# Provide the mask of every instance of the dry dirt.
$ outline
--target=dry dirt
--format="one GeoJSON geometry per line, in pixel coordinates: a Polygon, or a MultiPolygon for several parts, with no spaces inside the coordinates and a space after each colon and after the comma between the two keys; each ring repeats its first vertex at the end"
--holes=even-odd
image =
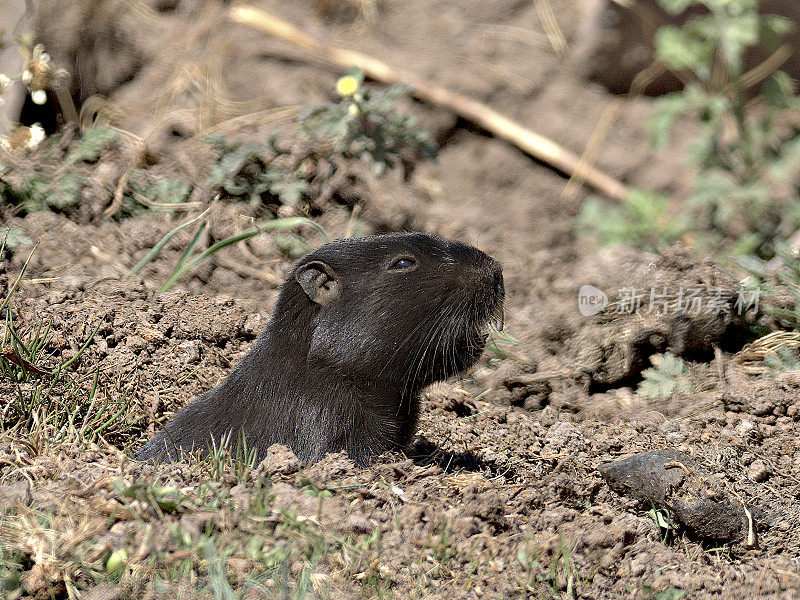
{"type": "MultiPolygon", "coordinates": [[[[117,598],[234,597],[201,585],[219,565],[247,597],[282,597],[275,580],[245,585],[255,563],[237,555],[228,561],[206,552],[201,566],[175,574],[173,583],[149,581],[147,557],[181,565],[211,532],[245,546],[264,523],[280,548],[288,548],[285,577],[295,597],[480,598],[775,598],[800,598],[800,378],[746,374],[733,356],[744,344],[742,319],[689,323],[627,315],[583,317],[576,306],[579,287],[589,284],[610,292],[637,285],[737,289],[727,267],[698,261],[680,247],[658,257],[623,248],[603,249],[574,233],[574,219],[589,191],[567,200],[564,177],[452,116],[429,107],[407,103],[441,146],[436,163],[420,163],[407,180],[395,172],[380,180],[365,176],[353,193],[358,200],[320,215],[330,236],[344,236],[355,204],[365,231],[417,229],[473,243],[503,262],[507,290],[506,331],[520,343],[501,345],[464,378],[429,390],[417,439],[406,457],[386,457],[373,469],[358,470],[342,455],[304,469],[279,447],[255,472],[218,474],[190,466],[154,467],[133,463],[131,454],[170,412],[221,380],[248,348],[268,318],[279,283],[292,261],[261,237],[246,252],[232,247],[202,265],[168,294],[157,293],[189,237],[176,236],[161,257],[136,278],[125,275],[184,215],[151,214],[124,220],[81,219],[49,212],[18,217],[4,207],[4,220],[39,243],[10,309],[23,326],[51,316],[53,330],[44,361],[49,368],[74,354],[98,322],[97,336],[73,369],[85,375],[99,368],[98,386],[109,407],[125,406],[140,417],[85,448],[3,437],[0,454],[0,542],[11,543],[24,556],[23,598],[117,598]],[[675,524],[660,528],[648,506],[611,490],[597,467],[633,453],[674,448],[687,454],[751,512],[757,543],[700,540],[675,524]],[[644,398],[635,389],[652,354],[669,350],[687,358],[694,391],[663,401],[644,398]],[[73,544],[98,548],[94,561],[123,546],[139,567],[112,584],[69,561],[80,553],[73,544]],[[179,508],[157,509],[124,486],[154,480],[178,487],[190,500],[179,508]],[[49,525],[14,533],[14,522],[36,520],[37,510],[54,514],[49,525]],[[293,550],[312,538],[332,551],[320,556],[293,550]],[[217,477],[213,503],[196,491],[217,477]],[[252,515],[255,501],[269,504],[264,516],[252,515]]],[[[580,154],[609,105],[621,101],[620,112],[598,157],[597,166],[628,183],[680,196],[688,184],[680,146],[667,155],[654,155],[647,147],[648,99],[618,100],[600,86],[575,77],[549,45],[533,1],[378,2],[374,21],[360,13],[356,2],[256,3],[332,42],[358,49],[478,99],[580,154]]],[[[338,75],[285,44],[224,20],[224,2],[145,2],[159,11],[145,14],[122,2],[75,2],[74,15],[57,23],[37,18],[49,51],[69,69],[80,63],[83,99],[91,93],[107,94],[120,110],[119,125],[147,139],[183,175],[191,171],[181,150],[190,138],[215,121],[280,105],[329,101],[338,75]],[[214,115],[204,92],[190,93],[198,66],[218,84],[214,115]]],[[[216,208],[212,236],[218,239],[240,228],[249,209],[224,201],[216,208]]],[[[550,0],[569,44],[578,36],[581,13],[572,0],[550,0]]],[[[7,261],[13,279],[30,249],[20,248],[7,261]]],[[[0,393],[9,398],[13,387],[0,381],[0,393]]]]}

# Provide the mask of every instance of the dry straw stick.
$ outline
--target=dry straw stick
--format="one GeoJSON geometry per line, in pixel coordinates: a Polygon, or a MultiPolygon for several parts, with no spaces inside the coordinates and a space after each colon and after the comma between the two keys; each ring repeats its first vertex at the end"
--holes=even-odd
{"type": "Polygon", "coordinates": [[[529,130],[479,102],[422,79],[402,73],[383,62],[359,52],[330,46],[307,35],[291,24],[264,11],[240,4],[231,8],[230,16],[235,21],[259,29],[305,49],[323,61],[343,69],[357,67],[372,79],[387,85],[402,83],[411,86],[411,92],[417,99],[446,108],[494,135],[511,143],[534,158],[552,166],[565,174],[576,176],[615,201],[623,201],[627,195],[627,186],[590,165],[582,163],[577,156],[550,140],[529,130]]]}

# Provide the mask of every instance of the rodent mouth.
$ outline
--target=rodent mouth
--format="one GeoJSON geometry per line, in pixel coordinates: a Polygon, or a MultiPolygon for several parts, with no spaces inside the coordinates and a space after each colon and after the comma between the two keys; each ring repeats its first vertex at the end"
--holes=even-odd
{"type": "Polygon", "coordinates": [[[493,331],[502,332],[504,327],[504,311],[502,303],[499,303],[491,312],[488,318],[478,332],[478,338],[481,348],[484,347],[490,336],[493,331]]]}
{"type": "Polygon", "coordinates": [[[499,332],[503,331],[505,319],[504,309],[502,299],[491,309],[482,328],[482,332],[488,335],[493,330],[499,332]]]}
{"type": "Polygon", "coordinates": [[[501,302],[495,310],[490,321],[490,326],[499,332],[502,332],[504,327],[504,308],[501,302]]]}

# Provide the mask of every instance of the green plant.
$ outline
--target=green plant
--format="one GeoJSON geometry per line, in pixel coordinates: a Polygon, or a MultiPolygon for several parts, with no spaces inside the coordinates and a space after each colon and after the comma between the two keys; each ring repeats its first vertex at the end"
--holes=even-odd
{"type": "Polygon", "coordinates": [[[226,568],[224,555],[221,555],[211,538],[206,538],[202,545],[203,553],[206,560],[208,576],[214,599],[215,600],[240,600],[241,596],[234,591],[229,582],[226,573],[226,568]]]}
{"type": "Polygon", "coordinates": [[[681,600],[686,597],[687,591],[671,587],[659,592],[654,589],[650,584],[642,584],[641,591],[644,595],[642,600],[681,600]]]}
{"type": "Polygon", "coordinates": [[[641,190],[632,189],[623,203],[619,205],[609,205],[597,197],[590,197],[584,205],[576,223],[581,231],[597,233],[601,245],[627,243],[650,250],[661,250],[676,240],[689,229],[688,219],[683,215],[670,215],[668,199],[662,195],[641,190]]]}
{"type": "Polygon", "coordinates": [[[321,206],[333,196],[346,172],[345,161],[354,159],[366,161],[376,175],[383,175],[388,168],[408,164],[416,157],[434,158],[437,150],[425,132],[419,129],[415,118],[397,112],[396,101],[408,91],[402,86],[373,90],[363,87],[363,74],[358,70],[340,80],[338,88],[343,97],[340,101],[306,108],[300,114],[293,132],[288,137],[274,133],[266,143],[246,143],[217,136],[207,140],[220,155],[207,180],[208,187],[247,202],[253,206],[278,204],[296,207],[301,214],[308,214],[312,208],[321,206]]]}
{"type": "Polygon", "coordinates": [[[586,207],[584,221],[599,232],[602,242],[620,241],[659,248],[684,232],[699,234],[695,238],[705,251],[723,251],[737,256],[752,253],[769,258],[775,253],[775,240],[784,239],[800,226],[800,184],[796,172],[800,164],[800,124],[790,115],[800,109],[791,78],[776,68],[786,57],[784,48],[778,48],[781,39],[793,26],[786,18],[759,13],[760,0],[658,0],[673,15],[693,8],[698,11],[681,26],[665,26],[658,30],[655,39],[656,59],[684,82],[684,89],[657,99],[650,123],[652,147],[660,150],[667,145],[677,119],[690,115],[696,118],[700,128],[686,155],[696,172],[693,187],[683,211],[670,224],[666,198],[632,191],[630,199],[619,207],[603,208],[597,204],[586,207]],[[744,56],[750,49],[775,52],[763,65],[746,73],[744,56]]]}
{"type": "Polygon", "coordinates": [[[426,132],[420,130],[415,117],[402,114],[396,110],[396,101],[408,93],[408,88],[403,85],[395,85],[385,89],[370,89],[363,86],[364,73],[357,69],[353,69],[337,83],[337,90],[344,97],[344,101],[306,109],[300,116],[300,130],[330,146],[333,152],[345,158],[358,158],[367,161],[376,175],[381,175],[388,169],[417,156],[432,159],[436,157],[436,146],[430,140],[426,132]]]}
{"type": "Polygon", "coordinates": [[[558,545],[554,550],[551,561],[549,566],[545,565],[543,554],[540,549],[532,550],[528,542],[522,544],[518,547],[516,555],[517,560],[523,568],[526,576],[525,580],[517,582],[524,592],[526,597],[530,597],[529,593],[535,592],[539,598],[550,598],[573,597],[577,580],[577,571],[572,554],[573,548],[569,540],[559,536],[558,545]],[[561,589],[565,589],[562,597],[561,589]]]}
{"type": "Polygon", "coordinates": [[[695,387],[688,368],[683,359],[670,353],[652,355],[651,360],[654,366],[643,371],[643,378],[638,387],[637,392],[644,397],[658,399],[670,399],[675,393],[692,394],[695,387]]]}
{"type": "Polygon", "coordinates": [[[774,237],[786,237],[799,226],[800,191],[795,184],[791,193],[781,201],[775,201],[775,184],[800,163],[800,127],[780,121],[785,112],[800,110],[800,101],[794,94],[792,79],[781,71],[774,71],[760,88],[755,106],[749,105],[748,90],[757,83],[757,74],[744,72],[744,53],[751,48],[758,47],[775,52],[781,38],[793,27],[790,21],[778,16],[760,14],[758,0],[659,0],[663,7],[675,15],[691,7],[701,7],[709,12],[689,19],[682,27],[667,26],[659,30],[655,39],[657,60],[687,81],[684,91],[667,95],[656,101],[656,111],[651,123],[653,146],[660,149],[668,142],[670,131],[676,119],[687,113],[698,114],[702,126],[689,151],[688,159],[698,167],[695,188],[690,198],[690,206],[709,231],[742,241],[736,251],[772,255],[774,237]]]}
{"type": "MultiPolygon", "coordinates": [[[[2,243],[0,243],[0,250],[4,250],[7,248],[16,249],[25,246],[33,245],[32,239],[31,241],[20,228],[11,226],[0,228],[0,235],[3,239],[2,243]]],[[[2,251],[0,251],[0,260],[2,260],[2,251]]]]}
{"type": "Polygon", "coordinates": [[[191,186],[183,181],[171,178],[150,178],[142,175],[129,179],[129,184],[132,200],[148,208],[158,207],[168,210],[175,210],[170,206],[185,201],[191,193],[191,186]]]}
{"type": "Polygon", "coordinates": [[[772,318],[775,322],[775,328],[800,332],[800,256],[784,243],[777,246],[777,255],[775,260],[779,261],[779,266],[771,273],[771,262],[752,256],[741,257],[736,262],[750,274],[749,290],[759,297],[759,312],[772,318]]]}
{"type": "Polygon", "coordinates": [[[167,513],[174,513],[181,514],[196,508],[192,501],[175,486],[163,485],[155,485],[145,479],[138,479],[128,484],[121,478],[114,480],[114,494],[122,501],[126,503],[137,501],[150,506],[160,514],[167,513]]]}
{"type": "Polygon", "coordinates": [[[665,543],[669,543],[675,537],[676,531],[674,526],[672,517],[669,511],[663,508],[658,508],[654,506],[647,513],[648,517],[655,523],[662,535],[662,541],[665,543]]]}
{"type": "Polygon", "coordinates": [[[227,470],[233,471],[238,481],[245,481],[248,476],[258,465],[258,456],[256,447],[248,448],[247,439],[241,434],[237,442],[233,447],[229,443],[231,434],[229,433],[220,440],[218,444],[214,442],[208,456],[208,461],[211,467],[210,475],[212,480],[219,480],[227,470]]]}
{"type": "Polygon", "coordinates": [[[510,357],[519,358],[517,350],[522,344],[518,339],[504,331],[493,330],[491,335],[487,341],[485,346],[485,350],[491,361],[498,362],[510,357]]]}
{"type": "Polygon", "coordinates": [[[55,143],[42,144],[37,151],[40,163],[32,166],[29,161],[14,162],[13,156],[6,157],[5,164],[0,162],[0,196],[17,205],[27,212],[33,212],[47,209],[66,210],[79,204],[83,197],[83,192],[91,183],[94,165],[99,161],[102,155],[117,144],[119,136],[115,131],[101,126],[96,126],[85,131],[66,153],[55,143]]]}
{"type": "Polygon", "coordinates": [[[439,565],[445,565],[449,560],[455,556],[455,551],[451,543],[452,531],[452,524],[444,520],[440,526],[440,532],[432,546],[432,556],[439,565]]]}
{"type": "MultiPolygon", "coordinates": [[[[30,324],[19,326],[12,310],[6,310],[37,247],[34,247],[16,279],[0,303],[0,314],[4,314],[0,327],[0,393],[4,398],[0,415],[0,432],[10,431],[22,435],[35,434],[56,441],[67,439],[93,440],[102,435],[112,437],[136,424],[141,418],[128,416],[125,404],[113,405],[107,397],[101,401],[98,392],[99,371],[82,374],[72,372],[70,367],[78,361],[92,342],[102,323],[96,325],[72,357],[51,366],[45,365],[46,351],[50,334],[50,322],[44,318],[30,324]]],[[[3,254],[5,243],[0,243],[0,258],[3,254]]]]}
{"type": "Polygon", "coordinates": [[[0,591],[10,595],[13,592],[24,589],[22,576],[26,566],[26,561],[19,550],[5,549],[0,544],[0,591]]]}
{"type": "Polygon", "coordinates": [[[73,374],[68,369],[87,349],[100,327],[98,323],[78,350],[71,358],[51,367],[42,365],[51,325],[43,319],[18,331],[12,311],[7,311],[2,332],[2,353],[0,357],[0,389],[6,396],[0,416],[0,431],[13,431],[19,433],[47,433],[49,440],[62,440],[69,436],[83,440],[94,440],[100,435],[113,435],[134,425],[142,417],[134,418],[127,414],[125,404],[112,405],[108,398],[100,399],[98,392],[99,373],[73,374]]]}
{"type": "Polygon", "coordinates": [[[750,274],[745,292],[758,300],[751,330],[758,338],[741,351],[738,357],[758,372],[775,372],[792,371],[800,369],[800,300],[800,256],[787,245],[782,244],[777,247],[777,257],[768,262],[753,256],[740,257],[736,262],[750,274]]]}
{"type": "Polygon", "coordinates": [[[66,158],[66,164],[74,164],[79,162],[94,163],[98,162],[103,154],[119,139],[119,134],[114,130],[98,125],[86,130],[83,134],[78,142],[70,150],[66,158]]]}
{"type": "Polygon", "coordinates": [[[138,274],[161,253],[164,248],[175,235],[184,228],[199,222],[192,239],[185,247],[173,270],[161,288],[161,291],[167,291],[186,273],[201,262],[211,257],[223,248],[248,240],[268,231],[281,231],[290,230],[305,225],[310,226],[318,231],[327,239],[324,229],[313,221],[304,217],[290,217],[274,219],[253,224],[253,228],[245,232],[233,235],[219,241],[202,251],[196,251],[200,238],[208,226],[207,216],[211,209],[208,209],[199,215],[179,225],[166,234],[131,270],[131,274],[138,274]]]}
{"type": "Polygon", "coordinates": [[[797,352],[796,348],[794,349],[786,347],[777,347],[773,353],[765,355],[764,360],[765,366],[772,371],[776,372],[795,371],[800,370],[800,357],[797,352]]]}

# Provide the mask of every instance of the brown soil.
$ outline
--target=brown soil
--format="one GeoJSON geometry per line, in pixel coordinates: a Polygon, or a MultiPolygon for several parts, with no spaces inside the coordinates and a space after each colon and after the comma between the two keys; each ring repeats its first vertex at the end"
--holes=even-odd
{"type": "MultiPolygon", "coordinates": [[[[574,218],[589,192],[564,199],[565,177],[443,112],[408,102],[441,147],[436,163],[420,163],[407,180],[395,172],[380,180],[362,173],[350,204],[336,204],[319,217],[332,237],[345,236],[355,204],[365,232],[398,229],[424,230],[475,244],[503,262],[508,294],[506,329],[520,344],[500,346],[462,381],[437,386],[428,393],[419,434],[407,457],[387,457],[372,469],[360,470],[338,455],[305,470],[280,448],[254,472],[221,476],[217,509],[159,511],[115,487],[114,480],[172,482],[194,503],[201,484],[218,475],[182,465],[155,468],[131,462],[132,452],[170,412],[221,380],[244,353],[267,319],[281,280],[293,262],[265,235],[243,249],[230,247],[183,279],[172,293],[157,293],[191,235],[178,235],[139,277],[124,276],[167,232],[187,217],[154,213],[132,219],[101,220],[47,212],[5,218],[39,243],[11,308],[19,322],[30,327],[44,316],[53,318],[53,334],[46,348],[48,369],[74,354],[97,323],[103,323],[74,370],[87,375],[99,367],[98,384],[110,407],[133,406],[142,419],[81,450],[40,439],[3,441],[0,447],[0,508],[9,522],[45,509],[56,515],[50,527],[20,535],[0,520],[0,538],[27,556],[23,598],[67,598],[73,585],[89,598],[227,597],[195,590],[205,568],[170,583],[152,582],[145,565],[116,584],[86,576],[65,584],[75,539],[107,553],[125,545],[143,566],[155,554],[177,563],[212,530],[245,546],[254,527],[265,519],[282,548],[298,544],[291,531],[312,532],[332,549],[362,543],[358,561],[333,552],[316,562],[312,588],[334,597],[503,598],[678,598],[682,589],[688,598],[800,598],[800,380],[790,375],[747,375],[733,357],[743,344],[736,318],[688,323],[616,315],[580,316],[576,300],[580,287],[589,284],[609,292],[626,287],[702,285],[735,290],[735,280],[717,265],[693,262],[680,248],[656,257],[624,248],[604,249],[574,234],[574,218]],[[611,491],[597,467],[636,452],[670,448],[686,453],[751,510],[759,543],[714,544],[677,528],[664,532],[648,514],[650,507],[611,491]],[[695,391],[662,401],[636,394],[636,387],[653,354],[668,351],[685,356],[695,391]],[[248,506],[266,496],[268,516],[254,517],[248,506]],[[184,545],[171,533],[178,522],[189,537],[184,545]],[[46,561],[36,554],[37,540],[47,540],[46,561]]],[[[609,105],[621,101],[620,112],[598,158],[598,167],[631,184],[680,196],[688,184],[680,148],[656,157],[647,147],[648,99],[619,100],[597,85],[575,77],[548,44],[533,1],[379,2],[376,21],[366,20],[353,2],[257,2],[319,37],[358,49],[480,100],[580,154],[609,105]]],[[[119,126],[147,138],[153,152],[183,178],[191,171],[185,151],[193,136],[222,119],[278,106],[331,100],[337,74],[284,44],[224,20],[225,3],[188,1],[144,3],[161,11],[143,14],[127,2],[75,3],[74,14],[56,26],[41,15],[36,19],[49,52],[68,69],[82,68],[80,97],[107,94],[120,110],[119,126]],[[218,103],[188,91],[198,63],[214,78],[218,103]]],[[[252,210],[223,200],[214,213],[212,240],[245,228],[252,210]]],[[[573,1],[550,0],[568,42],[575,43],[582,15],[573,1]]],[[[226,563],[228,581],[244,582],[254,565],[237,556],[226,563]]],[[[25,248],[12,252],[8,270],[13,279],[28,256],[25,248]]],[[[303,560],[292,558],[287,577],[299,590],[303,560]]],[[[279,597],[273,583],[250,593],[244,597],[279,597]]],[[[3,381],[0,394],[9,398],[13,386],[3,381]]],[[[313,246],[322,241],[306,231],[313,246]]]]}

